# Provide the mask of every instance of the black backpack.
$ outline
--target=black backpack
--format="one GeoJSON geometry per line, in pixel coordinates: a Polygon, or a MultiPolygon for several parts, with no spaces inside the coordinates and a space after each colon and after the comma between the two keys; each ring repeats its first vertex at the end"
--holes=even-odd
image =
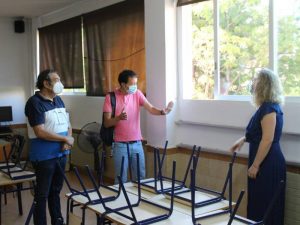
{"type": "MultiPolygon", "coordinates": [[[[100,136],[105,145],[110,146],[111,146],[113,142],[114,128],[114,127],[105,128],[104,123],[104,114],[103,112],[102,119],[102,123],[100,132],[100,136]]],[[[116,97],[114,92],[109,92],[110,96],[111,103],[112,109],[112,114],[111,116],[112,118],[115,117],[116,101],[116,97]]]]}

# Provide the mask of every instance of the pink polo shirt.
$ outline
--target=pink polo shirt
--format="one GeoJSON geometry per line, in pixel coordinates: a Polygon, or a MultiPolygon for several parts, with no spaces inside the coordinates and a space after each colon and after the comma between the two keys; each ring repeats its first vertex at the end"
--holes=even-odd
{"type": "MultiPolygon", "coordinates": [[[[129,141],[142,140],[142,137],[140,127],[140,108],[144,103],[147,99],[139,89],[133,94],[124,94],[119,90],[115,90],[116,100],[116,110],[115,115],[119,115],[123,109],[127,114],[127,120],[120,120],[116,125],[114,131],[114,141],[119,142],[125,142],[129,141]]],[[[112,112],[112,109],[110,99],[110,94],[106,95],[104,104],[103,108],[103,112],[112,112]]]]}

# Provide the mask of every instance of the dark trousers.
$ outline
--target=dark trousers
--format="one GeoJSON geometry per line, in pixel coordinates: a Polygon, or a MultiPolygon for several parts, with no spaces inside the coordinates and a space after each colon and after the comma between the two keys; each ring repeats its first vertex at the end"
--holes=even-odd
{"type": "Polygon", "coordinates": [[[63,171],[64,171],[66,163],[66,156],[63,157],[41,161],[36,162],[32,162],[36,175],[36,186],[34,199],[35,203],[34,214],[33,212],[34,225],[47,225],[46,210],[46,203],[48,199],[48,207],[51,218],[51,225],[63,225],[63,218],[61,212],[60,197],[59,195],[61,191],[63,184],[64,179],[62,174],[58,166],[58,162],[63,171]]]}

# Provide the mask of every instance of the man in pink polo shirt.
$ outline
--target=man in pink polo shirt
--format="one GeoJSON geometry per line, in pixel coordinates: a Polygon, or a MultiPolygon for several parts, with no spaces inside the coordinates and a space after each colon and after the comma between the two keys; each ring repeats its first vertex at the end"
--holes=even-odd
{"type": "Polygon", "coordinates": [[[130,70],[124,70],[119,74],[118,81],[120,85],[120,88],[114,91],[116,98],[116,104],[115,117],[111,117],[112,110],[109,93],[106,97],[103,108],[104,116],[104,127],[110,127],[114,126],[114,142],[112,146],[115,172],[115,183],[118,183],[117,177],[120,173],[122,157],[124,157],[124,163],[123,174],[121,175],[123,183],[127,181],[128,160],[127,145],[129,145],[129,155],[131,164],[133,180],[136,180],[137,171],[136,156],[137,152],[139,154],[140,164],[140,177],[141,179],[145,178],[145,164],[143,147],[141,142],[142,138],[140,127],[140,107],[144,107],[150,113],[154,115],[167,115],[172,109],[173,104],[171,101],[165,109],[159,109],[151,105],[141,91],[137,89],[137,76],[135,72],[130,70]]]}

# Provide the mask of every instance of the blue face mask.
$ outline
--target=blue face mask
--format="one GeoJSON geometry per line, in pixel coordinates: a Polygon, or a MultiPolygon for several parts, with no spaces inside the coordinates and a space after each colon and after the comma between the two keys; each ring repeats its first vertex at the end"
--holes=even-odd
{"type": "Polygon", "coordinates": [[[128,94],[134,94],[137,90],[137,85],[133,85],[129,86],[129,89],[127,91],[128,94]]]}

